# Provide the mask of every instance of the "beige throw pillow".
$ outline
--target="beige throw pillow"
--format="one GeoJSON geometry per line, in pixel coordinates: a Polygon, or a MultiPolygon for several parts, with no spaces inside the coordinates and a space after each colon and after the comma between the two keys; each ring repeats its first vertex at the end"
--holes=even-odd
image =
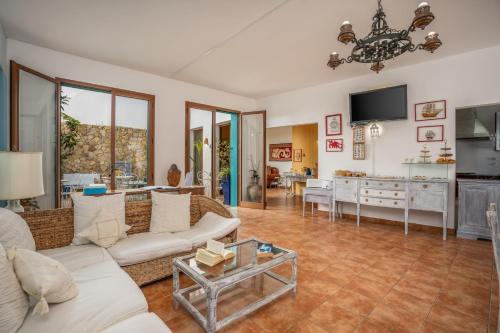
{"type": "MultiPolygon", "coordinates": [[[[73,201],[74,209],[74,237],[72,243],[75,245],[89,244],[91,242],[87,239],[77,235],[91,225],[93,221],[101,209],[103,209],[109,214],[120,222],[125,227],[125,193],[118,193],[109,195],[95,196],[84,196],[80,193],[73,193],[71,196],[73,201]]],[[[125,231],[120,237],[125,239],[126,235],[125,231]]]]}
{"type": "Polygon", "coordinates": [[[12,262],[17,277],[21,284],[24,291],[38,301],[33,310],[33,314],[38,314],[42,315],[49,312],[48,303],[60,303],[71,299],[77,296],[78,290],[72,276],[66,268],[60,263],[53,259],[36,252],[24,249],[11,248],[7,251],[8,255],[8,259],[12,262]]]}
{"type": "Polygon", "coordinates": [[[150,231],[154,233],[173,232],[185,231],[190,229],[190,193],[186,194],[170,194],[153,191],[151,192],[152,202],[152,209],[150,231]]]}
{"type": "Polygon", "coordinates": [[[2,245],[0,243],[0,332],[5,333],[14,333],[22,325],[29,308],[28,297],[22,288],[16,276],[11,263],[7,259],[5,251],[2,245]]]}
{"type": "Polygon", "coordinates": [[[117,219],[109,214],[103,209],[101,209],[93,220],[91,225],[78,234],[79,237],[88,239],[95,244],[101,247],[106,248],[110,247],[116,243],[120,239],[124,232],[128,231],[131,227],[127,225],[122,225],[117,219]]]}
{"type": "Polygon", "coordinates": [[[31,232],[25,220],[18,214],[4,208],[0,208],[0,243],[3,245],[4,249],[8,249],[12,247],[23,248],[35,251],[35,242],[31,232]]]}

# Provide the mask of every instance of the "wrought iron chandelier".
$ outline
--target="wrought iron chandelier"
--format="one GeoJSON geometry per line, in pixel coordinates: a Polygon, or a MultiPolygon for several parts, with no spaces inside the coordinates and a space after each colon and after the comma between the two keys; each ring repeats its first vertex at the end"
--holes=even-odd
{"type": "Polygon", "coordinates": [[[370,69],[378,73],[385,67],[383,61],[392,59],[408,51],[411,52],[421,49],[428,51],[432,53],[442,45],[439,34],[435,32],[430,32],[425,38],[425,42],[415,45],[412,41],[410,34],[418,28],[423,29],[434,20],[434,16],[427,2],[421,2],[415,11],[415,15],[411,24],[407,30],[398,30],[392,29],[388,26],[383,8],[381,4],[381,0],[378,0],[378,8],[376,13],[373,17],[373,21],[371,31],[365,38],[357,39],[349,21],[345,21],[340,28],[340,32],[337,39],[344,44],[352,43],[356,45],[352,49],[351,55],[346,58],[340,58],[336,51],[331,54],[327,65],[333,69],[337,68],[341,63],[350,63],[354,61],[362,63],[371,63],[372,65],[370,69]]]}

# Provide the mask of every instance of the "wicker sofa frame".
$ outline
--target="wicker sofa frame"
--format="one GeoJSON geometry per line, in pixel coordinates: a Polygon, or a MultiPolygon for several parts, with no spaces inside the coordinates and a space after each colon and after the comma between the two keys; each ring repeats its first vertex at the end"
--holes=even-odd
{"type": "MultiPolygon", "coordinates": [[[[73,208],[62,208],[57,209],[20,213],[26,221],[32,233],[35,240],[37,250],[49,249],[67,246],[71,244],[74,234],[74,229],[73,208]]],[[[153,282],[172,275],[172,264],[173,258],[190,253],[190,252],[176,254],[140,263],[122,267],[139,286],[153,282]]],[[[130,201],[125,204],[126,224],[131,226],[127,234],[132,234],[145,232],[149,231],[151,216],[151,200],[145,200],[143,201],[130,201]]],[[[191,225],[194,225],[206,212],[213,212],[227,218],[232,217],[232,214],[220,203],[210,198],[200,195],[192,195],[190,208],[191,216],[191,225]]],[[[237,229],[218,240],[226,243],[231,243],[237,240],[237,229]]]]}

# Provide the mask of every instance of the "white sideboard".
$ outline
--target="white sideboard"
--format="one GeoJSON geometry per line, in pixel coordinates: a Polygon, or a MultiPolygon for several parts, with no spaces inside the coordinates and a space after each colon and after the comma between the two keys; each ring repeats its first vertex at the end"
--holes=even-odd
{"type": "MultiPolygon", "coordinates": [[[[342,177],[334,177],[333,186],[333,202],[348,202],[356,204],[357,224],[359,227],[362,205],[384,207],[400,209],[404,210],[405,235],[408,234],[408,218],[410,210],[418,210],[438,212],[443,213],[442,223],[444,240],[447,236],[448,183],[448,180],[443,179],[429,180],[415,180],[401,179],[342,177]]],[[[335,204],[333,204],[333,217],[335,220],[335,204]]]]}

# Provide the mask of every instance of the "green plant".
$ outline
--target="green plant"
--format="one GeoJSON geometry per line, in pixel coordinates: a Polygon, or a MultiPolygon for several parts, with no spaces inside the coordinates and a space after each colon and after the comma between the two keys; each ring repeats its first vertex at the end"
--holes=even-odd
{"type": "Polygon", "coordinates": [[[230,175],[230,157],[231,149],[230,145],[228,141],[220,141],[217,146],[217,152],[219,159],[219,170],[220,170],[218,175],[219,179],[225,178],[226,177],[230,175]]]}
{"type": "Polygon", "coordinates": [[[81,122],[70,116],[64,112],[64,106],[69,105],[70,97],[66,95],[61,95],[60,101],[61,109],[61,117],[64,122],[64,126],[62,126],[61,133],[61,147],[62,145],[61,159],[66,159],[73,154],[74,150],[76,146],[80,141],[80,137],[78,132],[78,128],[81,122]]]}

